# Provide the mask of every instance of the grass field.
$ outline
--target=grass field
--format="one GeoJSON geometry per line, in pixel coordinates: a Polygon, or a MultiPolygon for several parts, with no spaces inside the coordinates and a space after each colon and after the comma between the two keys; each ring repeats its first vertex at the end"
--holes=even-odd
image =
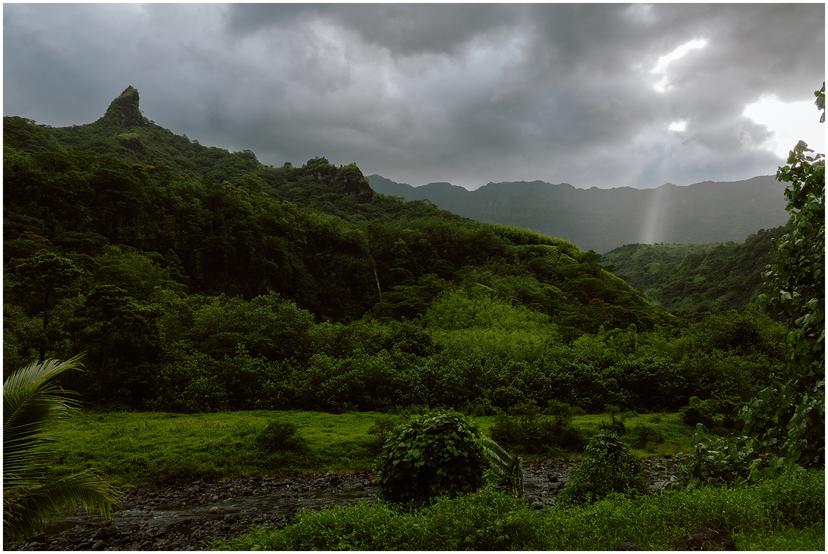
{"type": "MultiPolygon", "coordinates": [[[[344,471],[370,468],[374,455],[370,448],[372,437],[368,431],[378,419],[392,417],[402,421],[403,417],[373,412],[355,412],[339,414],[307,411],[242,411],[193,414],[174,414],[151,412],[82,413],[60,425],[54,432],[58,457],[54,466],[57,471],[94,467],[122,485],[133,485],[170,480],[191,480],[201,478],[276,474],[289,471],[344,471]],[[255,437],[271,421],[286,421],[296,425],[310,447],[307,454],[264,454],[254,446],[255,437]]],[[[681,423],[678,414],[662,414],[627,415],[625,422],[629,436],[636,425],[646,424],[660,431],[665,440],[651,451],[634,450],[638,455],[671,454],[686,446],[693,429],[681,423]]],[[[572,424],[590,434],[598,431],[600,423],[611,420],[607,414],[575,416],[572,424]]],[[[493,425],[494,417],[472,417],[484,433],[493,425]]]]}

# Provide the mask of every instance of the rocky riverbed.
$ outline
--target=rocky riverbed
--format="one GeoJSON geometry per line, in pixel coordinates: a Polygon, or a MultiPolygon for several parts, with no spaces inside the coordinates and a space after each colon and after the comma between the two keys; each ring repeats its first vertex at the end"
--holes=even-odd
{"type": "MultiPolygon", "coordinates": [[[[260,526],[284,526],[303,508],[318,509],[363,501],[372,502],[374,497],[373,473],[366,471],[346,474],[294,475],[283,477],[257,477],[197,482],[167,486],[137,488],[126,491],[120,509],[114,513],[110,521],[104,522],[81,514],[69,516],[54,525],[45,533],[22,545],[22,550],[193,550],[206,549],[217,540],[228,539],[260,526]]],[[[538,463],[527,463],[525,469],[525,490],[528,502],[536,508],[552,505],[574,462],[567,460],[549,460],[538,463]]],[[[663,457],[644,461],[650,487],[662,488],[669,483],[674,473],[672,460],[663,457]]]]}

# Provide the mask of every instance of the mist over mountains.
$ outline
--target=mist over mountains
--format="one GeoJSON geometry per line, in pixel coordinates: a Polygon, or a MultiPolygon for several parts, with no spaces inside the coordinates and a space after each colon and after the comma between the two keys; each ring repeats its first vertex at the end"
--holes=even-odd
{"type": "Polygon", "coordinates": [[[654,189],[637,189],[629,187],[606,189],[579,189],[565,183],[553,184],[541,181],[490,183],[473,191],[444,182],[432,183],[419,187],[393,181],[378,175],[371,175],[366,178],[376,192],[411,200],[428,200],[441,208],[478,221],[520,226],[572,241],[581,248],[604,252],[631,243],[671,243],[684,244],[741,241],[758,230],[780,226],[786,222],[784,187],[774,176],[760,176],[741,181],[727,182],[707,181],[686,186],[666,184],[654,189]]]}

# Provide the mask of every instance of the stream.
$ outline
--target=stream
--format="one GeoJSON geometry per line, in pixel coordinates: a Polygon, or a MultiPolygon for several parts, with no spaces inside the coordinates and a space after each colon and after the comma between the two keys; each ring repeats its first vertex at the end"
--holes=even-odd
{"type": "MultiPolygon", "coordinates": [[[[280,527],[290,523],[300,509],[320,509],[362,501],[373,502],[375,491],[372,472],[364,471],[351,473],[238,478],[215,481],[197,481],[185,484],[136,488],[125,491],[121,506],[107,522],[78,513],[66,517],[21,546],[20,550],[197,550],[209,548],[213,542],[232,538],[260,526],[280,527]]],[[[536,509],[551,505],[566,480],[573,461],[557,459],[525,464],[525,491],[528,503],[536,509]]],[[[663,488],[672,478],[674,471],[670,458],[652,458],[644,461],[649,485],[655,489],[663,488]]]]}

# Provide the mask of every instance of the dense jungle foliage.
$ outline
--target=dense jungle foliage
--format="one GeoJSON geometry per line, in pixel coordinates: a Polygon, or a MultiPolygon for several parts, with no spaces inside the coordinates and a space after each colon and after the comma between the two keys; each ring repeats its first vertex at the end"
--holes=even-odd
{"type": "Polygon", "coordinates": [[[691,324],[668,313],[601,265],[599,256],[566,242],[524,230],[474,222],[440,210],[426,202],[406,202],[374,193],[355,164],[338,167],[319,157],[300,167],[261,165],[250,151],[233,153],[204,146],[155,125],[140,114],[137,91],[130,87],[93,124],[56,129],[15,117],[4,118],[4,367],[17,368],[27,361],[86,352],[86,370],[65,382],[92,405],[178,411],[267,408],[387,410],[412,405],[451,407],[482,414],[533,403],[543,410],[552,399],[589,411],[620,408],[640,410],[678,409],[697,397],[724,420],[785,362],[784,327],[757,309],[715,313],[691,324]]]}
{"type": "Polygon", "coordinates": [[[601,263],[647,295],[650,299],[674,313],[695,314],[728,309],[743,309],[758,298],[762,284],[762,271],[775,259],[775,243],[785,231],[784,226],[771,229],[760,230],[741,243],[696,244],[629,244],[602,255],[601,263]]]}

